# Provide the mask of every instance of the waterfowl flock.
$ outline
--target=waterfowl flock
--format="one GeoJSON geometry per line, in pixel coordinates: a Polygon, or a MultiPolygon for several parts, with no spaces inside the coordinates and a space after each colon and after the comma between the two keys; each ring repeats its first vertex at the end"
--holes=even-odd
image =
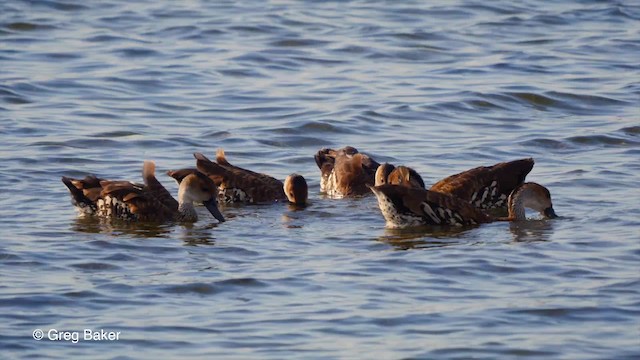
{"type": "MultiPolygon", "coordinates": [[[[353,197],[374,194],[388,228],[403,228],[415,226],[464,226],[499,221],[526,221],[525,207],[537,211],[546,218],[556,218],[549,190],[540,184],[524,181],[534,165],[534,160],[530,158],[477,167],[442,179],[427,189],[421,176],[413,168],[377,162],[370,156],[362,153],[352,146],[336,149],[323,148],[313,156],[320,171],[320,192],[331,198],[353,197]]],[[[270,176],[233,165],[227,160],[223,150],[219,148],[214,162],[201,153],[195,153],[196,166],[167,172],[179,185],[177,201],[155,177],[155,163],[145,160],[142,173],[143,183],[106,180],[90,175],[83,179],[61,178],[70,192],[73,204],[82,214],[112,219],[159,222],[167,221],[194,222],[198,219],[194,203],[202,203],[215,219],[221,222],[226,221],[217,204],[287,202],[302,207],[308,204],[308,186],[303,176],[294,173],[288,176],[283,182],[270,176]]]]}

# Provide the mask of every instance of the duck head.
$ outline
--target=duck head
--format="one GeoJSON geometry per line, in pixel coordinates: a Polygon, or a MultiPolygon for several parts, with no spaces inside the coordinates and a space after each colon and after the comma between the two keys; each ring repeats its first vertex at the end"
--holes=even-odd
{"type": "Polygon", "coordinates": [[[305,178],[302,176],[294,173],[288,176],[285,180],[283,188],[285,194],[290,202],[296,205],[306,205],[308,198],[308,187],[305,178]]]}
{"type": "Polygon", "coordinates": [[[558,217],[555,212],[553,207],[550,193],[547,188],[537,183],[529,182],[530,183],[525,183],[514,189],[509,198],[509,216],[516,219],[524,219],[524,208],[529,208],[538,212],[547,218],[554,218],[558,217]]]}
{"type": "Polygon", "coordinates": [[[196,171],[187,175],[180,181],[179,192],[179,199],[183,202],[187,201],[192,202],[201,202],[207,209],[218,221],[222,222],[226,221],[220,212],[217,205],[218,188],[212,180],[202,173],[198,171],[196,171]]]}

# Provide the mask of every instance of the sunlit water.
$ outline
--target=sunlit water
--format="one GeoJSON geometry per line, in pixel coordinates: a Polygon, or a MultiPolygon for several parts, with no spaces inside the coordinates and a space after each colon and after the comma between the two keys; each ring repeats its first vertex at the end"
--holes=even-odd
{"type": "Polygon", "coordinates": [[[640,67],[640,8],[634,1],[545,1],[369,2],[73,1],[3,1],[0,6],[0,276],[0,357],[119,358],[488,358],[640,358],[640,67]],[[319,173],[312,156],[320,147],[354,145],[378,160],[413,166],[429,183],[467,168],[523,157],[534,157],[537,163],[528,179],[549,186],[560,219],[517,224],[497,223],[461,230],[386,231],[374,197],[351,200],[327,200],[318,193],[319,173]],[[139,180],[143,159],[156,160],[160,179],[174,195],[178,188],[163,171],[194,165],[193,151],[211,155],[221,146],[232,163],[281,178],[296,171],[310,182],[312,207],[299,211],[282,204],[223,208],[228,221],[219,225],[200,208],[201,220],[193,225],[136,226],[77,218],[60,177],[93,173],[107,178],[139,180]],[[78,331],[88,328],[122,332],[118,341],[35,341],[31,333],[36,329],[78,331]]]}

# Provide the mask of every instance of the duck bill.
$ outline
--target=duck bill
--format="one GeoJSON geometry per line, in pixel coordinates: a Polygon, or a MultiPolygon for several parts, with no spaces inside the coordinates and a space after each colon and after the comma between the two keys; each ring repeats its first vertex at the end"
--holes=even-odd
{"type": "Polygon", "coordinates": [[[553,219],[551,218],[556,218],[558,217],[553,208],[554,207],[549,207],[544,210],[544,215],[548,218],[553,219]]]}
{"type": "Polygon", "coordinates": [[[225,220],[218,208],[216,198],[211,198],[213,199],[203,202],[203,203],[206,208],[218,221],[222,222],[226,221],[225,220]]]}

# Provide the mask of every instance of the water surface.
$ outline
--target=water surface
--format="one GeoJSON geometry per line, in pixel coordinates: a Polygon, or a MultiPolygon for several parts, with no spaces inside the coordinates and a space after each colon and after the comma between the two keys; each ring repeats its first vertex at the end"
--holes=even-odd
{"type": "Polygon", "coordinates": [[[0,264],[0,345],[4,357],[13,358],[335,358],[640,358],[640,178],[640,66],[640,7],[631,1],[492,1],[483,1],[207,2],[117,1],[85,2],[40,0],[2,2],[0,9],[0,264]],[[458,230],[387,231],[374,198],[328,200],[319,195],[319,173],[312,156],[319,148],[354,145],[378,160],[413,166],[429,184],[464,169],[524,157],[534,157],[537,163],[528,179],[549,186],[560,219],[516,224],[499,223],[458,230]],[[174,195],[178,189],[164,171],[193,165],[192,152],[211,154],[223,146],[231,163],[282,178],[298,171],[310,182],[312,207],[299,211],[282,204],[224,208],[228,222],[219,225],[204,212],[195,225],[135,226],[77,218],[60,177],[93,173],[107,178],[139,180],[143,159],[155,160],[160,179],[174,195]],[[37,328],[79,331],[87,328],[121,332],[120,341],[74,343],[31,339],[37,328]]]}

